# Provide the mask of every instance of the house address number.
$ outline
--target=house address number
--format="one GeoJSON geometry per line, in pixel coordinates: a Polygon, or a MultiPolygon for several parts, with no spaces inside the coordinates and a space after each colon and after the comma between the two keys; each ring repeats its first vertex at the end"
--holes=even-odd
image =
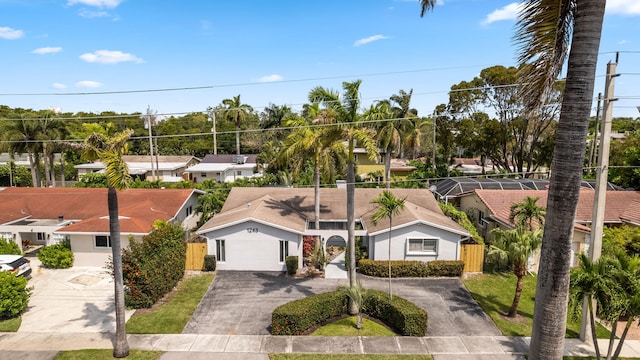
{"type": "Polygon", "coordinates": [[[258,228],[247,228],[247,232],[250,233],[258,233],[259,229],[258,231],[258,228]]]}

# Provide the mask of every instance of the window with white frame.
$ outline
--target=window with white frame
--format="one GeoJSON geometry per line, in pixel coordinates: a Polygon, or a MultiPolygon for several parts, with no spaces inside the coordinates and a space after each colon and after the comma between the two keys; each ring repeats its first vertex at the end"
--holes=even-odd
{"type": "Polygon", "coordinates": [[[288,252],[288,241],[281,241],[283,240],[279,241],[279,261],[280,263],[284,263],[289,253],[288,252]]]}
{"type": "Polygon", "coordinates": [[[420,255],[438,255],[438,239],[434,238],[409,238],[407,246],[407,254],[420,255]]]}
{"type": "Polygon", "coordinates": [[[216,239],[216,251],[217,261],[221,262],[225,262],[226,260],[225,240],[220,239],[216,239]]]}
{"type": "Polygon", "coordinates": [[[193,206],[190,206],[186,208],[186,215],[187,217],[191,215],[193,212],[193,206]]]}
{"type": "Polygon", "coordinates": [[[236,174],[237,176],[241,176],[242,175],[242,171],[240,170],[238,170],[236,174]]]}
{"type": "Polygon", "coordinates": [[[96,235],[95,238],[95,247],[98,248],[111,248],[111,240],[110,236],[100,235],[96,235]]]}

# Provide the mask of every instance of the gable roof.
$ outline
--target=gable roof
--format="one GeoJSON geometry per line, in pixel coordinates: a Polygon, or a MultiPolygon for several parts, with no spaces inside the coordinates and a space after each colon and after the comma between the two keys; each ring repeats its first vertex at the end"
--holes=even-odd
{"type": "MultiPolygon", "coordinates": [[[[511,205],[517,203],[522,202],[526,196],[539,198],[537,205],[547,207],[548,190],[516,190],[512,191],[492,190],[475,190],[472,194],[476,194],[489,210],[495,219],[506,224],[510,224],[509,218],[511,205]]],[[[607,191],[605,205],[605,223],[619,223],[626,222],[640,224],[640,192],[636,191],[607,191]]],[[[576,212],[575,222],[580,223],[591,223],[595,193],[595,191],[589,189],[581,188],[580,193],[579,200],[576,212]]]]}
{"type": "MultiPolygon", "coordinates": [[[[191,161],[198,162],[197,158],[193,156],[173,156],[161,155],[154,158],[154,163],[153,167],[158,164],[158,170],[175,170],[187,166],[191,161]]],[[[143,174],[148,171],[151,171],[152,167],[149,155],[124,155],[123,158],[130,170],[130,173],[135,174],[143,174]]],[[[78,169],[85,169],[100,170],[105,168],[105,165],[100,161],[96,161],[94,162],[75,165],[74,167],[78,169]]]]}
{"type": "MultiPolygon", "coordinates": [[[[314,189],[310,188],[232,188],[230,193],[220,213],[212,218],[199,229],[197,233],[204,233],[251,219],[287,229],[302,234],[306,229],[307,221],[314,221],[314,189]]],[[[427,189],[390,189],[395,196],[406,199],[405,208],[393,221],[394,229],[418,222],[426,223],[465,236],[470,235],[462,227],[442,213],[434,197],[427,189]]],[[[356,189],[355,198],[355,217],[361,219],[369,234],[385,231],[388,227],[388,219],[383,219],[374,225],[372,217],[377,205],[370,203],[384,190],[380,189],[356,189]]],[[[320,192],[320,220],[346,221],[346,189],[322,188],[320,192]]]]}
{"type": "MultiPolygon", "coordinates": [[[[201,162],[206,164],[211,163],[235,163],[235,154],[207,154],[202,160],[201,162]]],[[[251,163],[255,164],[257,156],[256,154],[242,154],[245,158],[245,163],[251,163]]]]}
{"type": "MultiPolygon", "coordinates": [[[[66,220],[73,220],[74,223],[58,230],[57,233],[109,233],[109,226],[107,196],[107,189],[101,188],[8,188],[0,192],[0,224],[5,224],[28,217],[34,219],[57,219],[61,215],[66,220]]],[[[130,189],[118,192],[119,210],[121,233],[148,233],[156,220],[172,220],[192,195],[199,191],[191,189],[130,189]]]]}

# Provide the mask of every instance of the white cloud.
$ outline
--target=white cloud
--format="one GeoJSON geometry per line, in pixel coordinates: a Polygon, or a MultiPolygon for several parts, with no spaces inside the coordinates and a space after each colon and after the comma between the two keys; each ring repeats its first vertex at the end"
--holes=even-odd
{"type": "Polygon", "coordinates": [[[284,80],[282,79],[284,78],[280,75],[276,74],[272,74],[270,75],[264,76],[258,79],[259,82],[264,82],[262,83],[271,82],[276,82],[284,80]]]}
{"type": "Polygon", "coordinates": [[[14,29],[9,27],[0,27],[0,38],[10,40],[22,38],[24,36],[24,32],[21,30],[14,29]]]}
{"type": "Polygon", "coordinates": [[[513,20],[517,19],[517,16],[520,9],[520,3],[511,3],[500,9],[495,10],[489,14],[487,16],[482,22],[483,25],[487,25],[497,21],[508,20],[513,20]]]}
{"type": "Polygon", "coordinates": [[[68,0],[67,4],[71,6],[76,4],[80,4],[102,8],[114,8],[118,6],[123,0],[68,0]]]}
{"type": "Polygon", "coordinates": [[[80,59],[90,63],[113,64],[124,62],[129,62],[142,63],[144,59],[141,59],[132,54],[124,53],[120,51],[98,50],[92,53],[87,53],[80,55],[80,59]]]}
{"type": "Polygon", "coordinates": [[[360,39],[354,42],[353,46],[356,47],[380,40],[388,39],[390,37],[382,35],[378,34],[379,35],[374,35],[369,37],[360,39]]]}
{"type": "Polygon", "coordinates": [[[608,0],[606,4],[606,9],[608,13],[611,13],[627,15],[640,15],[640,2],[637,0],[608,0]]]}
{"type": "Polygon", "coordinates": [[[88,18],[106,17],[110,17],[112,15],[111,14],[105,11],[96,11],[85,9],[81,9],[78,13],[81,17],[88,18]]]}
{"type": "Polygon", "coordinates": [[[68,87],[64,84],[60,83],[53,83],[52,86],[53,88],[58,89],[65,89],[68,87]]]}
{"type": "Polygon", "coordinates": [[[623,45],[631,43],[631,41],[625,40],[620,40],[622,41],[618,41],[617,44],[619,45],[623,45]]]}
{"type": "Polygon", "coordinates": [[[87,80],[83,81],[76,82],[74,85],[77,87],[82,88],[97,88],[103,86],[103,84],[99,82],[87,80]]]}
{"type": "Polygon", "coordinates": [[[32,51],[33,54],[44,54],[57,53],[62,51],[62,47],[41,47],[43,48],[38,48],[32,51]]]}

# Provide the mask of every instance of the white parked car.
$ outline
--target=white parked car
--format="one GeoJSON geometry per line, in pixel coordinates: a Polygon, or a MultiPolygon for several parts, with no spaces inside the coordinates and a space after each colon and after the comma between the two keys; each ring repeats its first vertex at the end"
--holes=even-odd
{"type": "Polygon", "coordinates": [[[18,255],[0,255],[0,271],[9,271],[19,276],[29,277],[32,271],[32,269],[30,265],[30,261],[22,256],[18,255]]]}

